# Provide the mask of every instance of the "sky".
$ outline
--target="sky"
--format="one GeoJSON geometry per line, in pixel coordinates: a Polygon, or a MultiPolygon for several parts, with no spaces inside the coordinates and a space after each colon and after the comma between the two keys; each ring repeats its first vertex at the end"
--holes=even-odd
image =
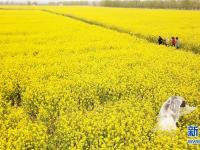
{"type": "MultiPolygon", "coordinates": [[[[41,3],[53,2],[66,1],[86,1],[84,0],[0,0],[0,2],[25,2],[29,1],[41,3]]],[[[95,1],[93,0],[86,0],[89,1],[95,1]]]]}
{"type": "MultiPolygon", "coordinates": [[[[31,2],[44,3],[53,2],[57,2],[62,1],[60,2],[65,1],[86,1],[84,0],[0,0],[0,2],[15,2],[16,3],[17,2],[18,3],[30,1],[31,2]]],[[[86,0],[89,1],[94,1],[92,0],[86,0]]]]}

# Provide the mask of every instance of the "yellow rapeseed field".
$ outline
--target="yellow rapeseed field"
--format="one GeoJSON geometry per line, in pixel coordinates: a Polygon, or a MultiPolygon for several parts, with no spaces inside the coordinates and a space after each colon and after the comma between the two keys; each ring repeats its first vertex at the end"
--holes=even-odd
{"type": "Polygon", "coordinates": [[[181,41],[181,46],[185,48],[186,50],[189,49],[196,52],[200,52],[200,13],[199,11],[183,10],[170,10],[154,9],[156,10],[148,9],[121,8],[92,7],[79,7],[75,6],[73,7],[46,7],[44,8],[58,12],[72,15],[96,22],[98,22],[124,30],[139,35],[140,37],[144,37],[148,39],[152,39],[155,41],[159,35],[170,40],[172,36],[178,36],[181,41]]]}
{"type": "MultiPolygon", "coordinates": [[[[200,104],[200,56],[191,52],[187,52],[170,47],[160,46],[132,36],[85,23],[62,16],[42,11],[40,7],[36,8],[34,6],[34,10],[0,10],[0,149],[64,149],[62,150],[73,149],[109,150],[116,149],[122,150],[143,149],[199,149],[199,145],[191,145],[187,144],[187,125],[200,125],[200,112],[199,108],[200,104]],[[177,131],[168,132],[154,131],[156,124],[157,118],[160,108],[167,98],[173,95],[179,95],[185,97],[189,105],[198,107],[195,111],[185,116],[181,117],[177,131]]],[[[185,36],[186,30],[181,30],[180,35],[185,36]]],[[[149,33],[148,29],[143,27],[143,33],[149,33]]],[[[200,32],[198,28],[194,33],[200,32]]],[[[33,7],[22,7],[29,9],[33,7]]],[[[113,19],[113,24],[117,23],[113,19]]],[[[149,19],[149,24],[153,23],[149,19]]],[[[95,16],[95,12],[91,14],[95,16]]],[[[127,22],[127,26],[131,25],[127,22]]],[[[198,42],[199,38],[194,42],[198,42]]]]}

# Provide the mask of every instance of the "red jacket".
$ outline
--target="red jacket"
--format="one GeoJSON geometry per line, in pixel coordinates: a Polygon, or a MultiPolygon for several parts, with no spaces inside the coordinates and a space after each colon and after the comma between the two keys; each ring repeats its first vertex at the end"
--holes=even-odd
{"type": "Polygon", "coordinates": [[[175,46],[176,42],[175,38],[173,39],[172,40],[172,45],[175,46]]]}

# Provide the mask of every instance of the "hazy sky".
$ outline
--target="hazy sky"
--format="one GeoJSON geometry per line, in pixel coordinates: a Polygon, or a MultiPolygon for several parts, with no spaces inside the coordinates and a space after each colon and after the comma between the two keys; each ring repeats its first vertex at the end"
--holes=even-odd
{"type": "MultiPolygon", "coordinates": [[[[86,1],[84,0],[0,0],[0,2],[27,2],[28,1],[42,3],[53,2],[57,2],[62,1],[60,2],[65,1],[86,1]]],[[[93,1],[91,0],[86,0],[89,1],[93,1]]]]}
{"type": "MultiPolygon", "coordinates": [[[[44,2],[49,2],[62,1],[86,1],[84,0],[28,0],[31,1],[44,2]]],[[[11,1],[14,2],[20,2],[29,1],[27,0],[0,0],[0,2],[10,1],[11,3],[11,1]]],[[[91,0],[86,0],[89,1],[93,1],[91,0]]]]}

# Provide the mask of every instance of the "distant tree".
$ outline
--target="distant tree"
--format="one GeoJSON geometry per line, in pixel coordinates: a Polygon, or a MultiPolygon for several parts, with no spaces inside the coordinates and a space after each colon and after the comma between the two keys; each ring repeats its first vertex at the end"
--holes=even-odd
{"type": "Polygon", "coordinates": [[[27,1],[27,5],[31,5],[32,4],[31,1],[27,1]]]}
{"type": "Polygon", "coordinates": [[[31,4],[36,6],[37,5],[38,5],[36,1],[31,4]]]}

